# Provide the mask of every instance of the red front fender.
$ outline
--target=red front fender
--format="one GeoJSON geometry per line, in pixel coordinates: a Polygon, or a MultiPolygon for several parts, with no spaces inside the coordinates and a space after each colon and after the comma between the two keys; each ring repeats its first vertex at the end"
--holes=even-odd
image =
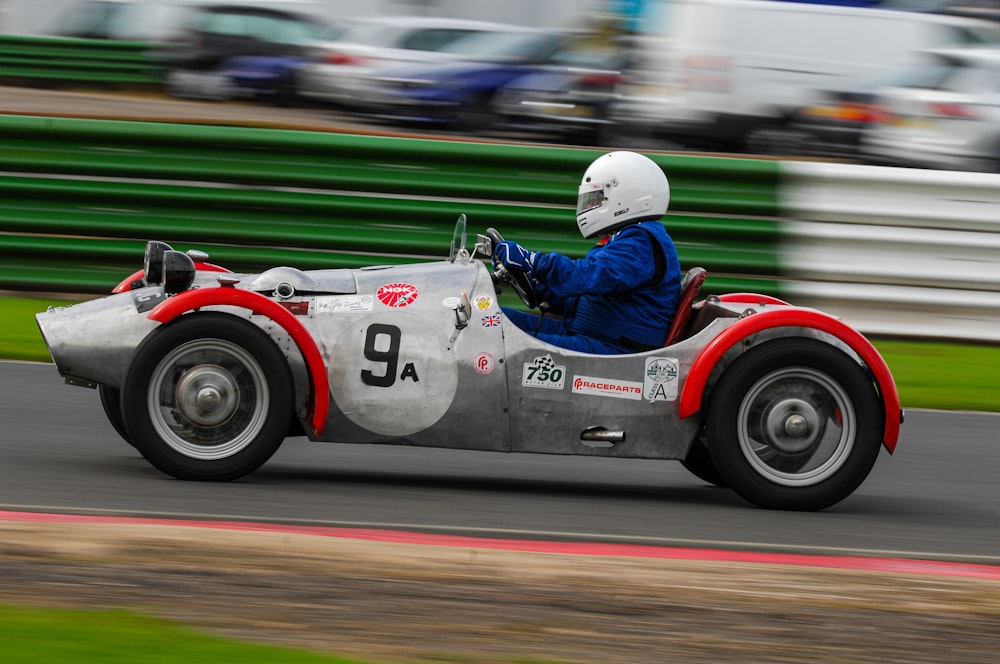
{"type": "Polygon", "coordinates": [[[815,329],[828,333],[842,341],[855,351],[870,369],[882,396],[885,418],[883,442],[887,450],[892,454],[897,443],[902,417],[898,392],[889,368],[875,347],[861,334],[849,326],[833,317],[818,311],[794,308],[781,308],[756,313],[740,320],[724,330],[707,345],[693,362],[680,395],[679,416],[684,419],[700,411],[706,384],[713,369],[726,352],[743,339],[764,330],[780,327],[801,327],[815,329]]]}
{"type": "Polygon", "coordinates": [[[318,347],[311,335],[295,316],[276,302],[254,292],[227,287],[214,287],[186,291],[171,297],[158,305],[148,314],[149,318],[165,324],[187,312],[204,307],[225,305],[243,308],[267,317],[281,326],[291,337],[304,357],[311,382],[311,413],[310,422],[313,433],[318,437],[324,429],[328,414],[330,397],[325,365],[318,347]]]}

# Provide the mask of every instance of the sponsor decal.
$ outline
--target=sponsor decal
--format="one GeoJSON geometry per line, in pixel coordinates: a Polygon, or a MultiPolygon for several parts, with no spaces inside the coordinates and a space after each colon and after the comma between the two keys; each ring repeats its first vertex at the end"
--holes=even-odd
{"type": "Polygon", "coordinates": [[[452,297],[447,297],[442,300],[442,306],[451,309],[457,308],[461,304],[461,300],[459,297],[451,296],[452,297]]]}
{"type": "Polygon", "coordinates": [[[641,400],[643,384],[638,382],[586,376],[574,376],[572,386],[572,392],[578,394],[637,400],[641,400]]]}
{"type": "Polygon", "coordinates": [[[492,307],[494,302],[493,297],[486,295],[475,296],[473,303],[478,310],[486,310],[492,307]]]}
{"type": "Polygon", "coordinates": [[[282,301],[278,303],[294,315],[301,316],[309,315],[309,301],[298,301],[294,302],[286,301],[282,301]]]}
{"type": "Polygon", "coordinates": [[[418,294],[418,289],[411,284],[399,282],[384,285],[377,290],[376,296],[381,303],[392,308],[403,308],[414,302],[417,298],[418,294]]]}
{"type": "Polygon", "coordinates": [[[479,352],[474,357],[473,366],[476,372],[482,375],[485,375],[491,373],[495,365],[495,358],[489,352],[479,352]]]}
{"type": "Polygon", "coordinates": [[[677,399],[678,389],[679,365],[677,360],[672,358],[647,358],[645,366],[643,388],[643,395],[646,400],[653,401],[673,401],[677,399]]]}
{"type": "Polygon", "coordinates": [[[498,314],[483,316],[481,320],[482,327],[495,327],[501,325],[501,316],[498,314]]]}
{"type": "Polygon", "coordinates": [[[370,295],[338,295],[336,296],[322,296],[315,298],[313,305],[314,313],[369,313],[373,311],[374,296],[370,295]]]}
{"type": "Polygon", "coordinates": [[[560,390],[564,389],[564,384],[566,373],[566,366],[557,365],[550,355],[545,355],[523,364],[522,386],[560,390]]]}

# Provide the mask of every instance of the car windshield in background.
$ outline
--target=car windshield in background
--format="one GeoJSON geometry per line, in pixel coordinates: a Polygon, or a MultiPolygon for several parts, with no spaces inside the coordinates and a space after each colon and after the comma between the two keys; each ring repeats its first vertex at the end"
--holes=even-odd
{"type": "Polygon", "coordinates": [[[893,76],[882,78],[880,88],[904,88],[958,92],[972,92],[990,89],[995,73],[1000,67],[1000,51],[996,51],[991,55],[980,50],[969,50],[958,49],[938,54],[928,53],[929,61],[905,69],[893,76]]]}
{"type": "Polygon", "coordinates": [[[302,44],[323,39],[330,39],[334,32],[332,28],[304,19],[263,13],[211,11],[197,13],[190,27],[199,33],[257,39],[264,42],[284,44],[302,44]]]}
{"type": "Polygon", "coordinates": [[[537,61],[547,56],[558,47],[559,39],[557,35],[545,33],[527,32],[493,32],[467,36],[454,42],[441,51],[457,55],[466,60],[529,62],[537,61]]]}
{"type": "Polygon", "coordinates": [[[475,33],[471,28],[463,29],[447,27],[415,29],[407,24],[389,25],[359,22],[352,25],[344,36],[339,37],[341,41],[367,45],[373,47],[387,47],[426,51],[437,51],[456,40],[475,33]]]}

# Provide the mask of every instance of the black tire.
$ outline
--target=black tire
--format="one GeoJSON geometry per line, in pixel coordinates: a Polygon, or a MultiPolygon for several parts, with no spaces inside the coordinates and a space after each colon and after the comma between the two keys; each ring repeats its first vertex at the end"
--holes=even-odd
{"type": "Polygon", "coordinates": [[[454,128],[458,131],[472,135],[482,134],[492,128],[496,122],[495,113],[492,106],[492,97],[488,94],[483,94],[464,101],[455,116],[454,128]]]}
{"type": "Polygon", "coordinates": [[[124,422],[121,401],[121,395],[120,390],[104,385],[98,385],[98,392],[103,409],[109,421],[116,432],[130,445],[134,446],[129,437],[124,422]]]}
{"type": "Polygon", "coordinates": [[[271,100],[272,105],[279,108],[287,108],[300,106],[297,85],[297,81],[294,70],[280,79],[276,85],[275,91],[271,100]]]}
{"type": "Polygon", "coordinates": [[[138,347],[124,383],[122,406],[126,428],[136,448],[158,469],[179,479],[226,481],[236,479],[256,470],[272,456],[285,438],[292,409],[292,383],[287,361],[271,338],[253,324],[224,314],[196,312],[156,330],[138,347]]]}
{"type": "Polygon", "coordinates": [[[692,445],[686,458],[681,461],[682,466],[698,478],[709,484],[719,487],[726,487],[728,486],[725,480],[721,475],[712,460],[707,447],[699,441],[695,441],[692,445]]]}
{"type": "Polygon", "coordinates": [[[819,510],[830,506],[849,496],[866,478],[880,453],[883,418],[881,406],[870,374],[852,358],[831,345],[813,339],[791,338],[769,341],[741,356],[726,370],[713,391],[707,414],[706,440],[714,465],[728,484],[746,500],[764,508],[796,510],[819,510]]]}

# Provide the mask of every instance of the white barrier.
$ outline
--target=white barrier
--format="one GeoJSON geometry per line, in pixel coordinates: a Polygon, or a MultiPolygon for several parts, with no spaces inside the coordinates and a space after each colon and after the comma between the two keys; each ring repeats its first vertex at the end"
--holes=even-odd
{"type": "Polygon", "coordinates": [[[780,193],[784,223],[780,260],[788,294],[795,302],[816,307],[837,315],[868,334],[1000,341],[1000,175],[902,169],[786,161],[780,193]]]}

